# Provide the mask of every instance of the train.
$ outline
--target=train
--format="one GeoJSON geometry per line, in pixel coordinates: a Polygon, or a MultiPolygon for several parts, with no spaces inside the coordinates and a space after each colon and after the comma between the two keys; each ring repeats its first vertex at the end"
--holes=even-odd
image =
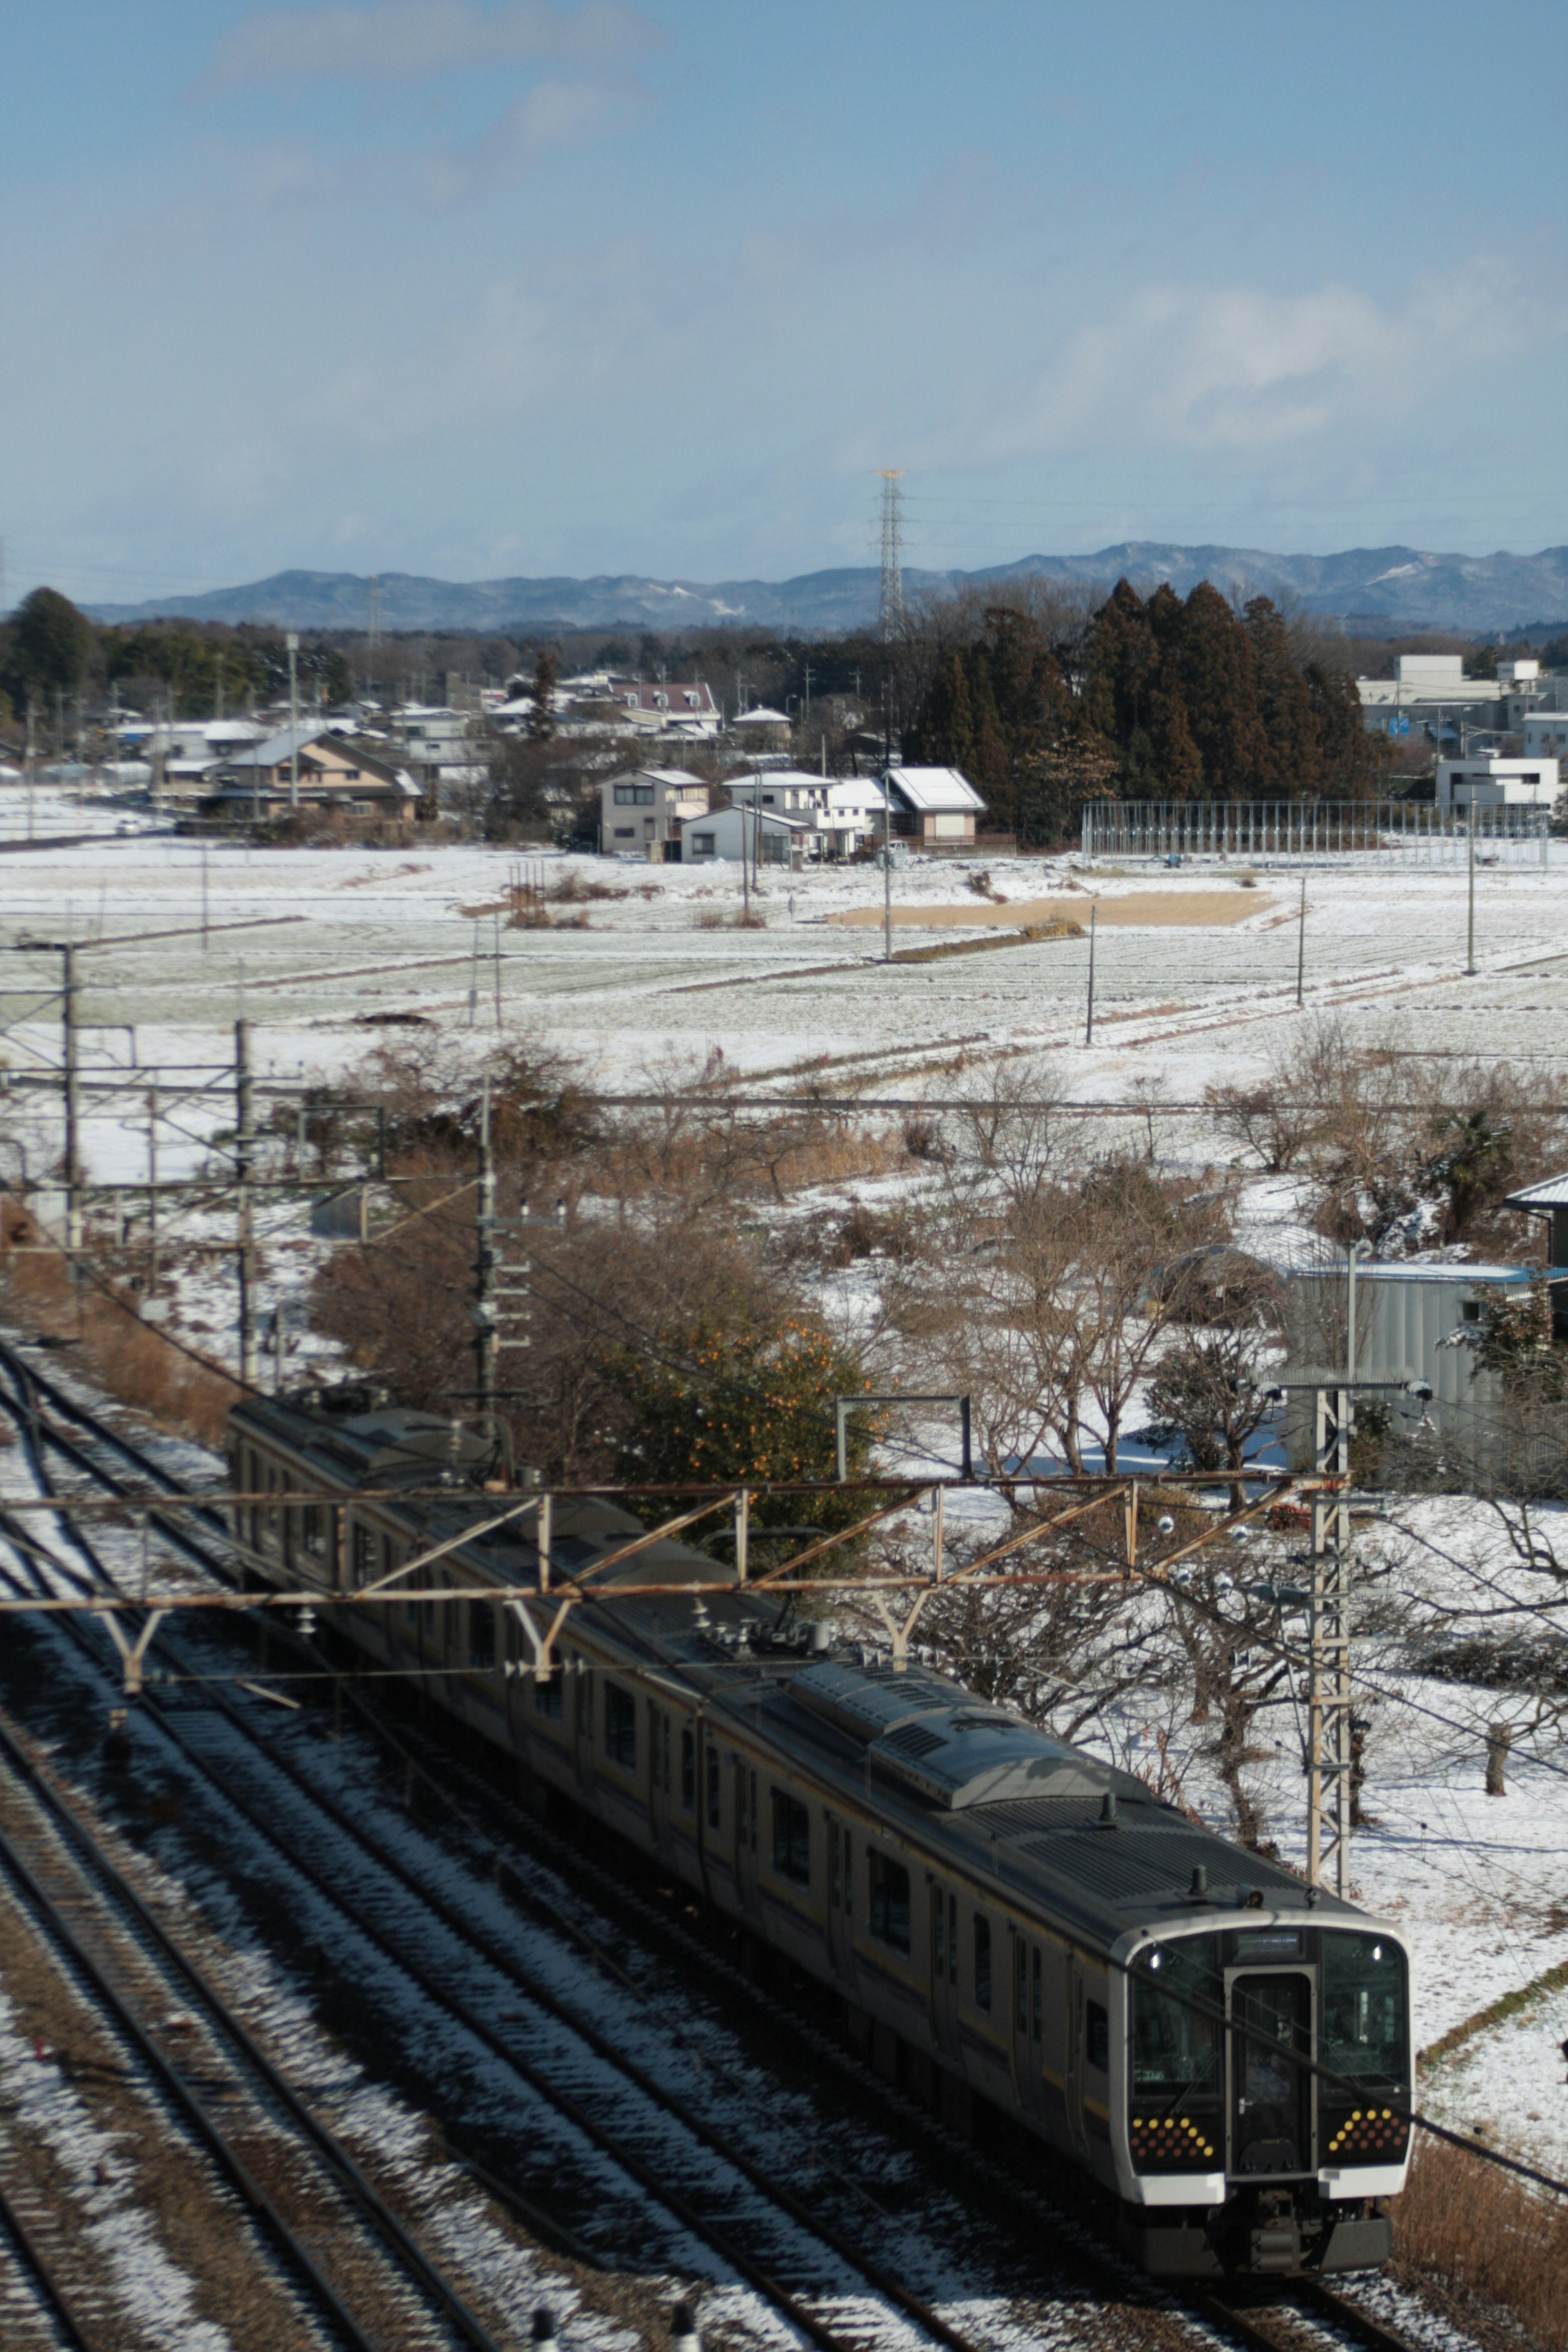
{"type": "Polygon", "coordinates": [[[1122,2248],[1154,2276],[1298,2275],[1375,2267],[1391,2252],[1389,2201],[1405,2186],[1413,2129],[1409,1950],[1398,1929],[1212,1832],[1142,1782],[918,1662],[878,1657],[674,1537],[648,1542],[643,1522],[607,1498],[553,1495],[546,1522],[515,1486],[497,1494],[493,1450],[468,1429],[351,1383],[237,1402],[227,1422],[232,1537],[259,1585],[313,1594],[365,1590],[419,1560],[411,1591],[489,1595],[447,1602],[397,1595],[331,1612],[331,1623],[372,1664],[404,1674],[454,1719],[516,1760],[524,1787],[578,1807],[837,1998],[849,2038],[883,2075],[924,2100],[958,2132],[1067,2162],[1112,2198],[1122,2248]],[[612,1588],[675,1587],[609,1600],[612,1588]]]}

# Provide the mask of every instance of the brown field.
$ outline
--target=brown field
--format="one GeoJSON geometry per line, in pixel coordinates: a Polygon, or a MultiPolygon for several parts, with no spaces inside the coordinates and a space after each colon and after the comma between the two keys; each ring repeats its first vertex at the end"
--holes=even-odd
{"type": "MultiPolygon", "coordinates": [[[[1226,891],[1140,892],[1098,899],[1087,895],[993,903],[973,900],[959,904],[893,907],[892,922],[895,927],[938,928],[952,927],[1034,926],[1068,920],[1086,929],[1091,905],[1100,926],[1147,928],[1233,925],[1262,913],[1273,904],[1268,898],[1233,888],[1226,891]]],[[[851,928],[880,929],[884,921],[884,909],[873,906],[829,915],[825,920],[851,928]]]]}

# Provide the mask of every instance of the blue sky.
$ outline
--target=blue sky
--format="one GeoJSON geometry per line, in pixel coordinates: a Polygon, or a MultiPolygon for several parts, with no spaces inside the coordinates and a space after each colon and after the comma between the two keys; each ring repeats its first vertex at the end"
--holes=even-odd
{"type": "Polygon", "coordinates": [[[0,147],[0,509],[9,602],[43,578],[94,603],[239,581],[290,565],[466,577],[633,571],[714,581],[870,561],[878,468],[905,467],[910,561],[967,567],[1133,537],[1322,551],[1355,544],[1527,550],[1568,540],[1568,7],[1554,4],[1144,0],[721,5],[715,0],[362,0],[280,9],[211,0],[58,0],[5,13],[5,131],[0,147]]]}

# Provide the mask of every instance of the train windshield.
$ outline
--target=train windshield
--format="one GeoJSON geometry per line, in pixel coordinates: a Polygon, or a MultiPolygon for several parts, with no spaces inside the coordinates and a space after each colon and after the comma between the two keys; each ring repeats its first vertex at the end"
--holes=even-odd
{"type": "Polygon", "coordinates": [[[1404,1951],[1391,1939],[1373,1935],[1325,1930],[1321,1941],[1321,1979],[1319,2056],[1325,2074],[1364,2085],[1404,2089],[1408,2079],[1407,1972],[1404,1951]]]}
{"type": "Polygon", "coordinates": [[[1142,2172],[1206,2171],[1223,2160],[1221,2119],[1224,1981],[1218,1936],[1177,1938],[1139,1955],[1131,1970],[1131,2042],[1128,2100],[1129,2137],[1134,2168],[1142,2172]]]}

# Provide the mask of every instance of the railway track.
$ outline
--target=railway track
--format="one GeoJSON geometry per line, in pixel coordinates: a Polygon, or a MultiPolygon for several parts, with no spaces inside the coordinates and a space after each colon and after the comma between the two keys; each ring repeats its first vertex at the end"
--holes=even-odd
{"type": "MultiPolygon", "coordinates": [[[[216,1693],[216,1708],[246,1759],[247,1789],[237,1789],[229,1750],[219,1760],[182,1738],[174,1712],[153,1698],[151,1713],[187,1765],[269,1842],[292,1870],[465,2031],[546,2101],[823,2352],[845,2352],[861,2331],[847,2326],[840,2291],[831,2325],[822,2316],[823,2299],[792,2293],[736,2230],[735,2183],[787,2221],[900,2315],[906,2331],[959,2352],[982,2351],[851,2235],[767,2172],[749,2152],[628,2055],[501,1941],[416,1874],[388,1841],[349,1814],[258,1734],[242,1708],[216,1693]],[[467,1997],[443,1979],[451,1973],[451,1944],[463,1949],[468,1966],[499,1978],[508,2000],[528,2002],[552,2030],[544,2042],[570,2034],[591,2057],[731,2175],[729,2222],[715,2223],[713,2200],[684,2193],[670,2178],[668,2153],[629,2145],[624,2115],[613,2129],[544,2061],[535,2032],[531,2053],[515,2032],[496,2031],[497,2000],[478,1982],[467,1997]],[[425,1914],[423,1958],[408,1951],[406,1925],[396,1937],[385,1926],[387,1888],[425,1914]],[[352,1896],[322,1847],[321,1821],[357,1859],[352,1896]],[[280,1792],[316,1828],[280,1828],[280,1792]],[[432,1934],[450,1939],[443,1967],[428,1941],[432,1934]]],[[[1330,2290],[1298,2282],[1265,2305],[1224,2294],[1142,2299],[1100,2267],[1098,2289],[1112,2294],[1136,2333],[1168,2342],[1181,2310],[1255,2352],[1281,2352],[1280,2322],[1292,2352],[1305,2341],[1359,2342],[1370,2352],[1411,2352],[1405,2341],[1330,2290]]],[[[133,1492],[132,1481],[100,1459],[105,1446],[135,1475],[134,1492],[185,1490],[153,1458],[2,1345],[0,1363],[18,1391],[9,1408],[27,1439],[39,1483],[47,1487],[47,1449],[110,1492],[133,1492]],[[79,1433],[68,1438],[53,1419],[58,1413],[79,1433]]],[[[163,1517],[159,1531],[207,1573],[231,1584],[237,1580],[216,1544],[202,1540],[185,1514],[163,1517]]],[[[1095,2266],[1065,2240],[1051,2250],[1079,2285],[1095,2266]]],[[[1039,2243],[1040,2208],[1015,2183],[1009,2195],[1039,2243]]],[[[75,1540],[92,1580],[107,1572],[79,1532],[75,1540]]],[[[381,1734],[388,1727],[350,1684],[351,1697],[381,1734]]],[[[215,1515],[202,1515],[216,1538],[225,1534],[215,1515]]],[[[530,1893],[511,1871],[518,1898],[530,1893]]],[[[613,1958],[595,1955],[618,1975],[613,1958]]]]}

